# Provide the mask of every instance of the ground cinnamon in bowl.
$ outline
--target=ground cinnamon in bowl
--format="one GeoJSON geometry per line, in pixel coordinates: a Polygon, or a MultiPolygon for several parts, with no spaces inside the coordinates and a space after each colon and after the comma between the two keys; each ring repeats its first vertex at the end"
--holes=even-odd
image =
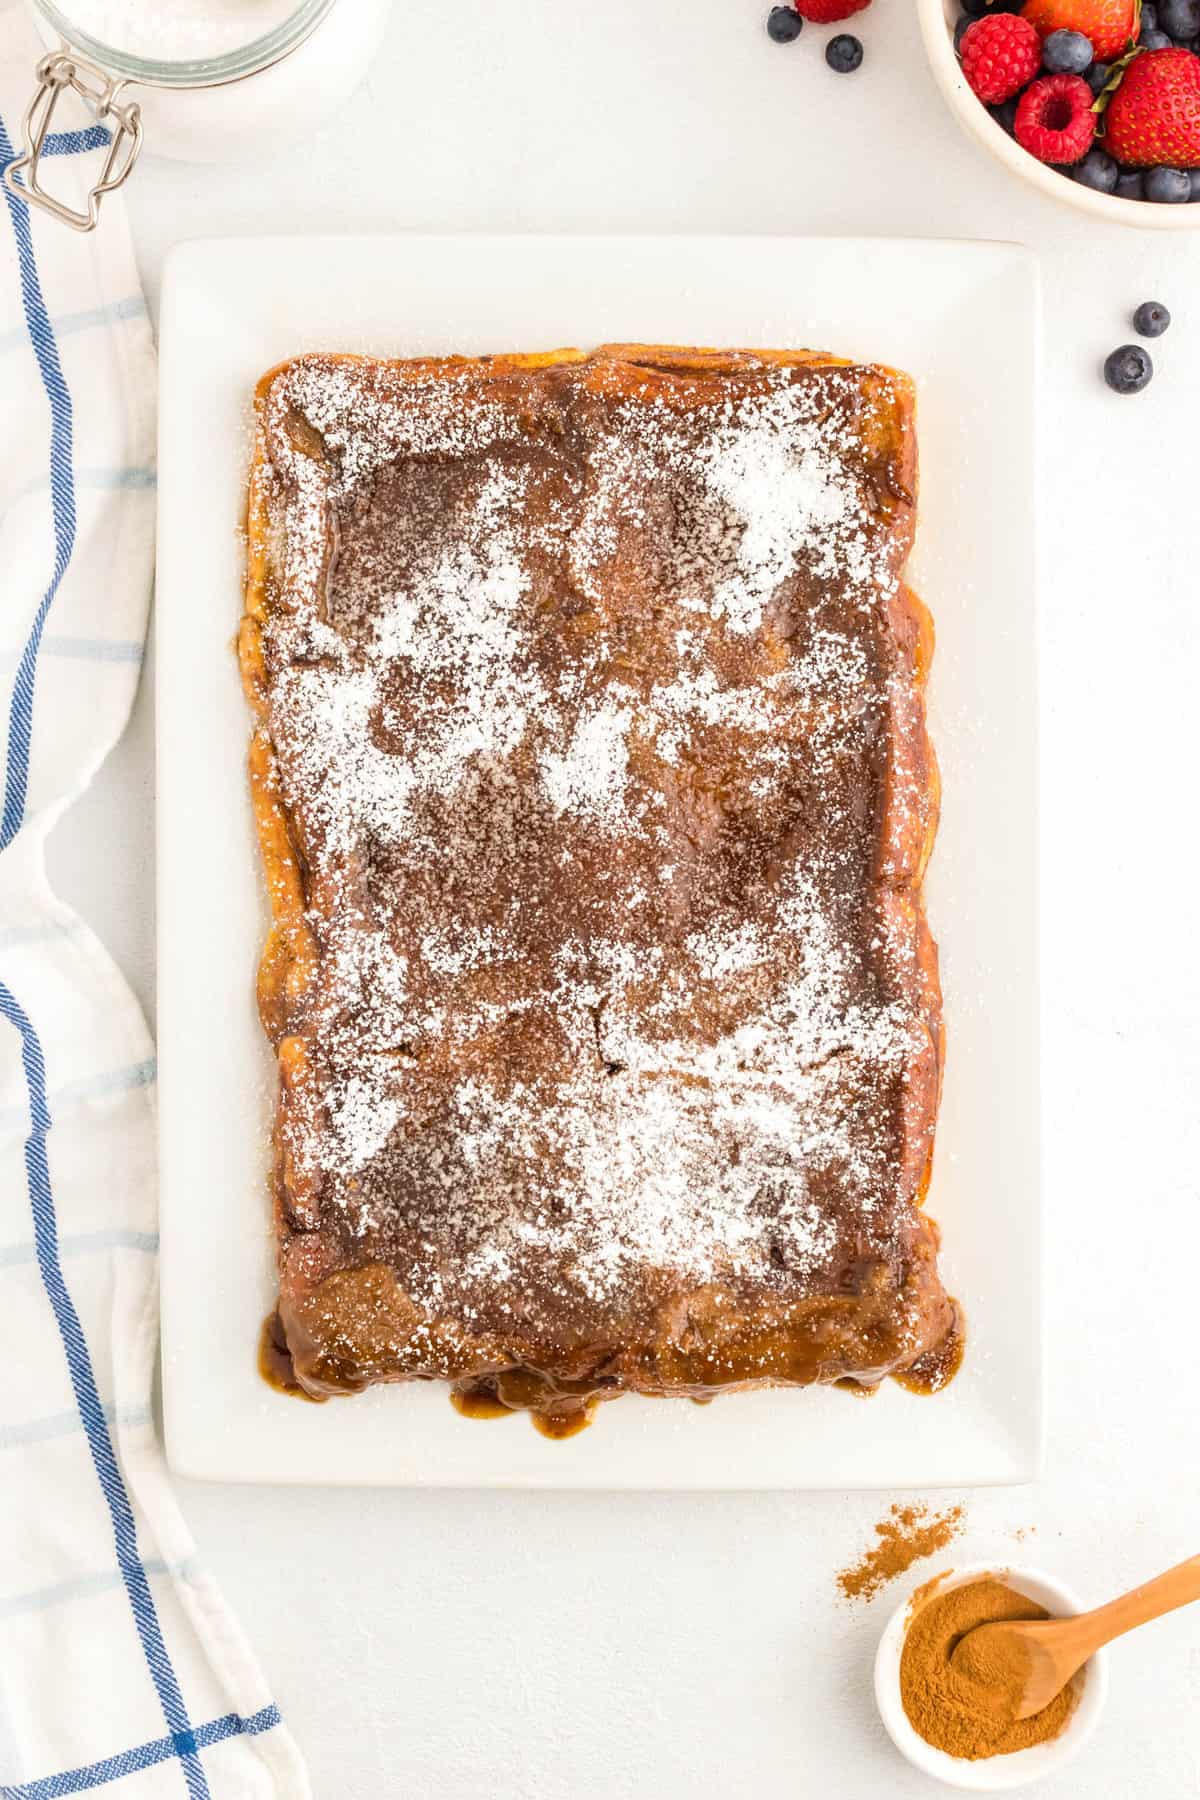
{"type": "Polygon", "coordinates": [[[1059,1736],[1071,1718],[1082,1690],[1078,1677],[1045,1708],[1028,1719],[1016,1720],[1015,1713],[1023,1682],[1023,1672],[995,1658],[979,1660],[970,1677],[951,1666],[951,1657],[961,1637],[978,1625],[1003,1621],[1038,1620],[1050,1617],[1046,1609],[994,1578],[985,1577],[939,1592],[921,1603],[921,1595],[906,1635],[900,1663],[901,1701],[912,1728],[928,1743],[954,1757],[972,1760],[1024,1750],[1059,1736]]]}

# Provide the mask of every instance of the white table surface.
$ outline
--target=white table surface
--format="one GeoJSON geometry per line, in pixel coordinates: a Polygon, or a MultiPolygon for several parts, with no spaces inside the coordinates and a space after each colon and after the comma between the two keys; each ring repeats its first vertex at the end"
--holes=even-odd
{"type": "MultiPolygon", "coordinates": [[[[1200,1434],[1195,1392],[1200,1234],[1200,948],[1195,927],[1195,721],[1200,664],[1195,397],[1200,385],[1200,236],[1109,231],[1018,186],[957,133],[926,73],[914,19],[904,0],[879,0],[858,22],[868,60],[854,79],[826,72],[819,29],[777,48],[761,28],[767,0],[403,0],[369,85],[342,119],[274,161],[234,171],[145,162],[129,192],[140,262],[153,305],[167,247],[189,235],[322,230],[608,230],[969,235],[1023,240],[1042,256],[1046,290],[1043,581],[1045,1087],[1050,1439],[1046,1478],[1036,1488],[964,1495],[969,1528],[956,1556],[1002,1553],[1046,1564],[1094,1600],[1200,1548],[1200,1434]],[[1099,381],[1099,358],[1129,336],[1128,310],[1153,296],[1176,314],[1149,391],[1123,401],[1099,381]]],[[[893,1496],[571,1496],[258,1490],[184,1485],[181,1497],[204,1552],[249,1629],[309,1761],[318,1800],[558,1800],[783,1795],[902,1800],[936,1791],[894,1756],[873,1713],[868,1668],[892,1592],[865,1608],[838,1604],[833,1583],[893,1496]]],[[[1115,1648],[1110,1712],[1082,1761],[1039,1791],[1062,1800],[1182,1800],[1200,1790],[1200,1613],[1193,1609],[1115,1648]]],[[[145,683],[131,730],[51,853],[56,882],[111,945],[148,1008],[153,1004],[152,698],[145,683]]]]}

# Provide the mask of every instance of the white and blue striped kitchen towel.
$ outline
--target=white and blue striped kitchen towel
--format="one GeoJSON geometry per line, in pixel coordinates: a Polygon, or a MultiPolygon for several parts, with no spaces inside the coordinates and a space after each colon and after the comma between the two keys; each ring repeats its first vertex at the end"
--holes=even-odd
{"type": "MultiPolygon", "coordinates": [[[[193,1800],[300,1800],[310,1792],[303,1765],[241,1632],[197,1559],[166,1477],[150,1409],[158,1319],[153,1047],[136,1002],[98,941],[50,892],[43,866],[45,837],[123,731],[139,674],[153,567],[155,366],[150,326],[136,279],[120,195],[108,198],[99,231],[83,238],[5,194],[0,209],[0,757],[4,766],[0,847],[0,1735],[0,1795],[29,1800],[106,1788],[134,1800],[187,1795],[193,1800]]],[[[24,13],[0,0],[0,165],[9,160],[36,53],[24,13]]],[[[59,186],[76,204],[86,190],[81,162],[97,132],[52,141],[59,186]]]]}

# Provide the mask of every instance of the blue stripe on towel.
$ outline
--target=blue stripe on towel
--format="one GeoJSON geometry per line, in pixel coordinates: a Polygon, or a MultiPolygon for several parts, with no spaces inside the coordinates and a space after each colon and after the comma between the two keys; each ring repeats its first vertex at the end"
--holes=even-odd
{"type": "Polygon", "coordinates": [[[83,928],[80,921],[51,919],[32,925],[13,926],[0,931],[0,950],[51,941],[60,938],[73,936],[83,928]]]}
{"type": "Polygon", "coordinates": [[[111,142],[111,133],[103,125],[95,124],[81,130],[47,134],[41,154],[54,156],[89,152],[96,149],[107,148],[111,142]]]}
{"type": "MultiPolygon", "coordinates": [[[[82,1426],[78,1411],[69,1411],[9,1425],[0,1425],[0,1451],[52,1440],[77,1433],[82,1426]]],[[[141,1427],[153,1422],[150,1406],[129,1407],[118,1410],[108,1404],[102,1409],[105,1422],[110,1425],[116,1423],[129,1428],[141,1427]]],[[[0,1601],[0,1615],[5,1610],[0,1601]]]]}
{"type": "MultiPolygon", "coordinates": [[[[145,316],[147,309],[143,298],[138,294],[100,306],[59,315],[53,321],[56,338],[59,339],[105,325],[145,316]]],[[[0,352],[29,346],[28,332],[23,326],[0,334],[0,352]]]]}
{"type": "MultiPolygon", "coordinates": [[[[67,155],[88,153],[95,150],[108,148],[112,141],[112,135],[106,127],[98,123],[78,130],[49,133],[42,143],[40,155],[53,157],[67,155]]],[[[6,138],[0,149],[0,170],[5,168],[17,157],[11,141],[6,138]]]]}
{"type": "MultiPolygon", "coordinates": [[[[109,1569],[97,1571],[24,1592],[0,1601],[0,1620],[50,1610],[55,1607],[100,1596],[122,1586],[123,1580],[120,1570],[115,1566],[109,1569]]],[[[160,1558],[145,1558],[143,1565],[149,1577],[173,1577],[177,1581],[192,1583],[199,1569],[198,1558],[190,1557],[173,1565],[160,1558]]]]}
{"type": "Polygon", "coordinates": [[[154,1084],[157,1074],[156,1058],[151,1058],[65,1083],[56,1091],[54,1098],[56,1106],[84,1099],[128,1091],[154,1084]]]}
{"type": "Polygon", "coordinates": [[[43,638],[42,655],[61,659],[117,664],[138,665],[144,660],[145,646],[137,640],[86,638],[47,635],[43,638]]]}
{"type": "MultiPolygon", "coordinates": [[[[156,1059],[150,1058],[138,1063],[80,1078],[64,1084],[51,1096],[56,1110],[72,1104],[129,1092],[153,1085],[157,1075],[156,1059]]],[[[0,1131],[24,1125],[27,1115],[25,1105],[0,1106],[0,1131]]]]}
{"type": "MultiPolygon", "coordinates": [[[[37,658],[45,622],[73,552],[77,525],[72,476],[73,454],[73,409],[44,300],[34,254],[28,207],[5,187],[4,192],[16,247],[22,300],[29,337],[50,406],[51,420],[50,458],[55,554],[50,581],[35,615],[15,677],[10,707],[3,810],[0,816],[0,851],[9,846],[23,822],[26,805],[37,658]]],[[[0,160],[12,159],[12,143],[0,116],[0,160]]]]}
{"type": "MultiPolygon", "coordinates": [[[[138,1555],[136,1523],[102,1408],[84,1332],[64,1276],[58,1246],[57,1220],[49,1172],[46,1140],[51,1127],[43,1051],[31,1022],[5,984],[0,981],[0,1014],[20,1033],[31,1129],[25,1143],[25,1166],[39,1270],[59,1331],[77,1406],[112,1525],[117,1558],[146,1661],[168,1727],[176,1743],[192,1734],[179,1683],[164,1641],[145,1570],[138,1555]]],[[[212,1800],[207,1779],[194,1747],[177,1750],[191,1800],[212,1800]]]]}
{"type": "MultiPolygon", "coordinates": [[[[155,468],[134,465],[117,467],[77,467],[73,476],[76,493],[83,488],[105,491],[123,490],[148,491],[155,489],[157,480],[155,468]]],[[[26,499],[46,492],[51,487],[51,479],[48,473],[40,472],[9,492],[6,498],[5,511],[1,518],[26,499]]]]}
{"type": "MultiPolygon", "coordinates": [[[[67,1260],[77,1256],[98,1253],[111,1249],[129,1249],[155,1255],[159,1247],[159,1234],[120,1228],[59,1236],[59,1260],[67,1260]]],[[[0,1269],[28,1264],[36,1260],[36,1245],[31,1241],[0,1245],[0,1269]]]]}
{"type": "Polygon", "coordinates": [[[192,1748],[205,1748],[238,1736],[255,1736],[273,1729],[283,1723],[278,1708],[272,1703],[249,1717],[231,1713],[173,1737],[159,1739],[87,1767],[3,1790],[4,1800],[54,1800],[100,1786],[185,1753],[192,1748]]]}

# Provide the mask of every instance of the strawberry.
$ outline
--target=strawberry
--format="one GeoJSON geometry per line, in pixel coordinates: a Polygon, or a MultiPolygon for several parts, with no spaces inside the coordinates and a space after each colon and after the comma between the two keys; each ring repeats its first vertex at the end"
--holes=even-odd
{"type": "Polygon", "coordinates": [[[1137,9],[1136,0],[1027,0],[1021,15],[1034,25],[1043,39],[1057,29],[1069,29],[1078,31],[1090,39],[1097,61],[1112,61],[1125,50],[1134,36],[1137,9]]]}
{"type": "Polygon", "coordinates": [[[1145,51],[1133,58],[1110,100],[1105,115],[1105,148],[1120,162],[1132,167],[1170,166],[1184,169],[1200,165],[1200,59],[1184,47],[1145,51]]]}
{"type": "Polygon", "coordinates": [[[838,22],[866,8],[872,0],[794,0],[795,9],[806,21],[821,24],[838,22]]]}

